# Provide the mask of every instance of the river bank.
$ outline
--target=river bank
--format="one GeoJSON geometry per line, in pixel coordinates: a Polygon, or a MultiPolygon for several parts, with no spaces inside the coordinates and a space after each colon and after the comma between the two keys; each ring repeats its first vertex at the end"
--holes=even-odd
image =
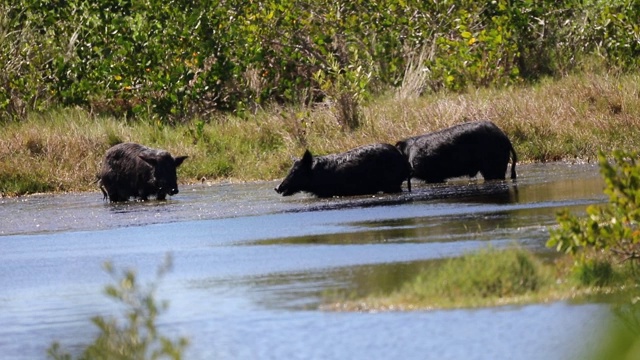
{"type": "Polygon", "coordinates": [[[132,141],[168,150],[174,155],[188,155],[188,159],[179,170],[180,183],[268,180],[284,177],[291,164],[291,159],[300,157],[305,149],[320,154],[343,151],[366,143],[381,142],[394,143],[403,138],[444,128],[462,122],[488,118],[503,129],[511,139],[521,162],[542,162],[558,160],[593,161],[599,150],[610,151],[614,148],[638,148],[640,136],[640,96],[637,86],[640,74],[613,75],[589,73],[545,81],[530,87],[470,90],[462,94],[438,94],[409,99],[398,99],[392,94],[369,101],[358,108],[362,121],[356,130],[343,129],[331,104],[323,104],[308,108],[276,107],[258,110],[255,114],[241,117],[230,114],[219,114],[170,126],[153,119],[121,119],[110,117],[95,117],[81,109],[54,109],[38,114],[31,114],[26,120],[2,123],[4,136],[0,140],[0,196],[13,196],[41,192],[87,191],[95,189],[95,177],[103,155],[110,146],[123,141],[132,141]]]}

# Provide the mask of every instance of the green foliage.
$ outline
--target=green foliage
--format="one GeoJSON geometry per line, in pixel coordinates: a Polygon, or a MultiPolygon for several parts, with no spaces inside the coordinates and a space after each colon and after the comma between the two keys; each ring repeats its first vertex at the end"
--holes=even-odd
{"type": "Polygon", "coordinates": [[[242,117],[269,103],[306,105],[327,99],[336,104],[338,120],[348,129],[358,127],[360,120],[358,105],[367,95],[401,85],[407,68],[414,67],[425,74],[423,90],[463,90],[471,86],[497,86],[514,84],[548,75],[562,75],[574,68],[587,55],[595,54],[622,68],[637,68],[640,49],[638,41],[640,8],[633,0],[603,1],[555,0],[431,1],[382,0],[377,2],[361,1],[316,1],[302,0],[171,2],[156,0],[112,0],[97,2],[74,0],[53,3],[34,0],[4,1],[0,2],[0,63],[5,64],[0,79],[0,114],[2,119],[24,117],[28,111],[40,111],[51,106],[82,106],[94,112],[126,117],[146,115],[171,123],[220,110],[233,112],[242,117]],[[416,52],[426,51],[419,64],[412,63],[416,52]]]}
{"type": "Polygon", "coordinates": [[[593,34],[593,39],[590,43],[598,44],[597,51],[610,60],[613,64],[624,67],[631,65],[640,65],[640,40],[640,24],[637,22],[640,15],[640,2],[633,0],[616,0],[614,1],[594,1],[597,12],[593,18],[595,24],[593,34]]]}
{"type": "Polygon", "coordinates": [[[605,259],[589,258],[574,266],[572,275],[573,275],[580,285],[587,286],[591,286],[604,287],[614,282],[615,271],[610,261],[605,259]]]}
{"type": "Polygon", "coordinates": [[[107,134],[107,143],[109,147],[110,147],[114,146],[123,142],[122,138],[116,134],[112,131],[108,131],[107,134]]]}
{"type": "Polygon", "coordinates": [[[606,184],[604,192],[609,196],[609,202],[604,206],[589,206],[586,210],[587,216],[583,218],[573,215],[567,210],[559,212],[557,219],[559,224],[558,229],[552,229],[547,246],[555,248],[559,251],[581,256],[580,263],[585,261],[586,250],[604,251],[613,255],[617,255],[624,260],[636,260],[640,257],[638,245],[640,241],[640,164],[637,153],[620,151],[614,151],[610,162],[603,153],[599,154],[600,169],[606,184]]]}
{"type": "Polygon", "coordinates": [[[54,186],[41,178],[41,175],[25,174],[8,171],[6,172],[0,169],[0,197],[47,192],[55,190],[54,186]]]}
{"type": "Polygon", "coordinates": [[[589,359],[597,360],[618,359],[636,359],[640,358],[640,298],[635,297],[630,301],[626,301],[612,306],[613,320],[605,324],[606,328],[601,332],[604,336],[598,341],[599,347],[593,352],[584,358],[589,359]]]}
{"type": "MultiPolygon", "coordinates": [[[[145,287],[138,283],[135,272],[128,270],[119,272],[109,263],[105,263],[105,269],[113,279],[116,285],[108,285],[105,289],[105,294],[110,298],[125,306],[124,323],[115,318],[94,317],[92,321],[98,328],[100,332],[94,342],[88,345],[77,359],[159,359],[163,358],[176,359],[181,359],[188,342],[186,338],[181,338],[174,340],[160,334],[157,327],[157,318],[168,306],[167,302],[158,303],[155,297],[158,281],[171,268],[171,260],[168,256],[165,262],[158,270],[156,281],[145,287]]],[[[69,360],[73,357],[61,349],[59,343],[54,343],[48,350],[49,357],[58,360],[69,360]]]]}
{"type": "Polygon", "coordinates": [[[411,291],[423,298],[443,298],[454,300],[461,298],[499,298],[523,295],[537,290],[547,282],[539,261],[529,252],[515,248],[502,251],[495,249],[489,248],[457,258],[450,259],[439,268],[419,276],[416,281],[410,284],[411,291]]]}
{"type": "Polygon", "coordinates": [[[339,123],[346,129],[353,130],[359,127],[361,114],[360,113],[359,104],[363,101],[367,94],[366,89],[371,77],[371,71],[367,72],[357,61],[357,52],[355,53],[356,59],[345,68],[341,67],[337,60],[333,56],[329,55],[329,71],[319,70],[313,75],[313,79],[318,85],[324,96],[335,103],[335,115],[339,123]]]}

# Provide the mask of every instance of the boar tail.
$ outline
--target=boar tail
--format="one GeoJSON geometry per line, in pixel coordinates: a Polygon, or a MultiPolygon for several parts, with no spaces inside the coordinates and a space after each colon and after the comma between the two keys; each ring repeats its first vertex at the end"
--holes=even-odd
{"type": "Polygon", "coordinates": [[[92,182],[91,184],[98,184],[99,188],[101,191],[103,195],[103,200],[107,200],[108,198],[108,194],[102,182],[102,179],[98,176],[97,175],[97,179],[92,182]]]}
{"type": "Polygon", "coordinates": [[[510,149],[512,157],[511,175],[511,179],[515,180],[516,178],[516,168],[517,156],[515,151],[512,145],[511,144],[511,149],[510,149]]]}

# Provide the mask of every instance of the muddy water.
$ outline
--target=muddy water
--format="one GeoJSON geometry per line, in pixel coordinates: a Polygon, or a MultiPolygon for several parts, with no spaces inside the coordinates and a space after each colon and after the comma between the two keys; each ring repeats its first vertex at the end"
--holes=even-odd
{"type": "Polygon", "coordinates": [[[100,292],[110,280],[100,267],[104,261],[111,261],[118,267],[134,267],[143,281],[149,279],[168,252],[174,260],[173,270],[163,279],[158,297],[170,301],[170,308],[160,321],[164,333],[187,336],[191,342],[186,358],[276,359],[393,358],[483,359],[506,358],[533,359],[560,359],[579,358],[591,350],[609,312],[605,305],[564,303],[476,310],[364,313],[337,313],[318,310],[325,293],[340,289],[358,292],[391,291],[434,260],[455,256],[490,244],[498,247],[518,243],[542,252],[557,209],[568,207],[580,212],[586,205],[603,202],[602,181],[595,165],[550,164],[521,165],[517,183],[456,180],[440,185],[414,184],[413,193],[336,199],[317,199],[301,194],[283,199],[273,191],[274,182],[183,186],[180,194],[165,202],[106,204],[98,192],[0,200],[0,353],[7,359],[45,358],[45,350],[55,339],[72,351],[91,341],[96,332],[88,319],[97,314],[110,314],[115,308],[100,292]]]}

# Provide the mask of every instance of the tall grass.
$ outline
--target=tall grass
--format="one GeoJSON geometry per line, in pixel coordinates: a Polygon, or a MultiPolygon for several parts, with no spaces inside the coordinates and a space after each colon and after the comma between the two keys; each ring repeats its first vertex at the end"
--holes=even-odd
{"type": "Polygon", "coordinates": [[[331,103],[309,107],[272,107],[260,110],[255,115],[242,117],[218,114],[172,126],[150,119],[127,120],[110,117],[95,117],[82,110],[74,109],[52,110],[42,113],[29,115],[27,120],[1,123],[3,134],[0,138],[0,197],[45,191],[83,191],[97,188],[93,183],[104,152],[113,144],[123,141],[133,141],[168,150],[174,155],[189,155],[188,159],[179,170],[179,182],[232,180],[239,181],[274,179],[284,176],[291,163],[291,158],[299,157],[307,147],[316,155],[343,151],[366,143],[381,142],[393,143],[402,138],[436,130],[465,121],[489,119],[502,128],[512,140],[520,161],[583,160],[595,159],[599,150],[638,148],[640,141],[640,73],[618,75],[596,71],[555,80],[549,79],[534,86],[493,89],[470,90],[463,94],[440,93],[435,95],[398,97],[391,94],[360,104],[360,123],[356,129],[348,130],[337,120],[331,103]]]}

